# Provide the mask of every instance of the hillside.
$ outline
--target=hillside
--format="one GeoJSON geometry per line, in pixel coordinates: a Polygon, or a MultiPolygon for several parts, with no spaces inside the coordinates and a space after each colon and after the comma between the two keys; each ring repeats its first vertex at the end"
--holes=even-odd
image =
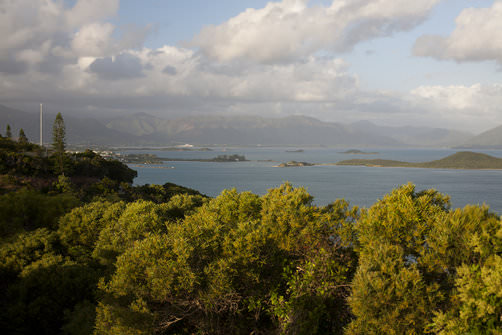
{"type": "Polygon", "coordinates": [[[485,154],[472,152],[458,152],[443,159],[427,162],[419,163],[415,163],[396,161],[392,160],[372,159],[371,160],[361,159],[346,160],[338,162],[337,165],[346,165],[380,167],[404,167],[425,168],[448,169],[502,169],[502,159],[485,154]]]}
{"type": "MultiPolygon", "coordinates": [[[[367,121],[362,121],[351,124],[345,124],[334,122],[324,122],[314,118],[303,116],[292,116],[281,118],[268,118],[257,116],[196,116],[170,120],[144,113],[138,113],[131,115],[124,115],[103,119],[77,117],[63,114],[68,134],[67,143],[72,144],[126,146],[170,146],[187,143],[200,146],[215,145],[254,146],[260,145],[271,146],[328,146],[344,148],[356,147],[365,148],[390,147],[446,147],[460,145],[470,138],[471,134],[448,129],[419,127],[391,127],[379,126],[367,121]]],[[[19,128],[23,128],[31,141],[39,141],[39,116],[37,112],[29,113],[0,105],[0,131],[4,130],[7,123],[13,128],[13,134],[17,135],[19,128]]],[[[48,110],[44,115],[44,137],[46,144],[51,141],[52,122],[56,116],[48,110]]]]}
{"type": "Polygon", "coordinates": [[[254,116],[211,116],[193,117],[171,120],[166,120],[143,113],[121,117],[106,123],[108,128],[140,137],[145,143],[189,143],[203,145],[207,144],[218,145],[279,145],[283,146],[296,145],[324,145],[345,147],[350,146],[402,146],[399,142],[384,135],[368,133],[353,129],[349,126],[337,123],[327,123],[313,118],[302,116],[293,116],[277,119],[254,116]]]}
{"type": "Polygon", "coordinates": [[[461,147],[470,148],[502,148],[502,125],[478,135],[465,142],[461,147]]]}
{"type": "Polygon", "coordinates": [[[467,132],[449,129],[441,128],[420,127],[408,126],[399,127],[379,126],[367,121],[360,121],[352,124],[350,126],[357,130],[379,135],[384,135],[390,137],[395,140],[408,146],[427,147],[449,147],[456,146],[467,141],[475,135],[467,132]]]}

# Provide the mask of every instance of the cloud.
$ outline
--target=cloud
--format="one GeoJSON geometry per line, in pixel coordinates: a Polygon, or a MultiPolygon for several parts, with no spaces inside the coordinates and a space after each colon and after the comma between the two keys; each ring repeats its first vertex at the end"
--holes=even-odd
{"type": "Polygon", "coordinates": [[[431,10],[440,0],[407,1],[403,0],[334,0],[330,6],[308,6],[309,0],[284,0],[280,2],[271,2],[261,9],[249,9],[221,25],[205,27],[188,45],[198,47],[205,55],[222,62],[238,59],[267,63],[287,62],[310,55],[320,50],[347,51],[359,42],[377,37],[386,36],[399,31],[408,30],[423,22],[431,10]]]}
{"type": "Polygon", "coordinates": [[[485,128],[502,121],[498,106],[502,105],[502,85],[444,86],[421,86],[407,93],[366,91],[361,87],[358,76],[350,72],[350,64],[330,52],[348,50],[360,41],[409,29],[423,20],[439,0],[406,1],[390,0],[337,0],[326,6],[310,6],[307,0],[288,0],[270,3],[262,9],[250,9],[218,26],[206,27],[192,41],[199,49],[167,45],[153,50],[142,45],[150,27],[117,27],[106,19],[116,14],[118,1],[79,1],[71,8],[63,5],[68,2],[57,0],[28,0],[0,1],[0,31],[4,37],[0,42],[0,101],[31,110],[43,102],[53,111],[69,113],[98,114],[146,111],[168,117],[214,113],[221,114],[255,114],[280,117],[295,114],[303,114],[330,121],[348,122],[366,119],[397,124],[431,125],[465,128],[485,128]]]}
{"type": "Polygon", "coordinates": [[[141,63],[140,59],[130,54],[121,54],[114,57],[100,58],[96,59],[89,67],[89,72],[96,74],[101,78],[107,80],[113,80],[137,78],[143,76],[143,66],[141,63]]]}
{"type": "Polygon", "coordinates": [[[115,28],[111,23],[92,23],[82,26],[79,31],[75,33],[72,43],[72,49],[79,57],[89,57],[87,56],[101,57],[107,55],[113,50],[112,38],[112,34],[115,28]]]}
{"type": "Polygon", "coordinates": [[[7,73],[21,73],[29,70],[49,73],[60,72],[65,65],[78,62],[80,57],[103,57],[118,54],[127,49],[141,46],[150,28],[127,26],[117,32],[115,26],[105,20],[115,15],[119,5],[119,0],[77,0],[73,7],[66,7],[66,2],[58,0],[16,0],[16,1],[0,1],[0,30],[2,37],[0,41],[0,72],[7,73]]]}
{"type": "Polygon", "coordinates": [[[8,56],[4,58],[0,58],[0,73],[9,74],[11,75],[24,73],[28,69],[28,65],[24,62],[16,60],[11,57],[8,56]]]}
{"type": "Polygon", "coordinates": [[[413,51],[416,56],[426,56],[444,60],[448,59],[460,62],[467,61],[475,61],[494,60],[502,65],[502,0],[496,0],[490,8],[470,8],[462,11],[456,20],[456,27],[449,37],[445,37],[434,35],[426,35],[422,36],[416,41],[413,51]]]}
{"type": "Polygon", "coordinates": [[[502,116],[500,113],[500,107],[502,104],[502,84],[495,84],[483,85],[478,83],[470,86],[459,85],[445,86],[421,86],[411,91],[408,99],[414,105],[429,113],[433,117],[440,122],[447,122],[453,127],[457,127],[465,129],[484,130],[488,128],[496,126],[502,123],[502,116]]]}

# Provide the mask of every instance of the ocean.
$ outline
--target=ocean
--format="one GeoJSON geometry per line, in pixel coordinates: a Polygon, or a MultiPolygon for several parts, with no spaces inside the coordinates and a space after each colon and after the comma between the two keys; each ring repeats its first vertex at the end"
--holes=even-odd
{"type": "MultiPolygon", "coordinates": [[[[138,171],[138,176],[134,181],[134,185],[173,183],[195,189],[209,196],[217,196],[222,190],[234,188],[240,191],[249,191],[261,195],[266,193],[268,189],[276,187],[287,181],[296,187],[305,187],[314,198],[314,203],[318,205],[326,205],[337,199],[345,199],[353,206],[368,207],[393,189],[409,182],[415,184],[417,190],[434,189],[451,197],[452,208],[463,207],[468,204],[488,204],[492,211],[502,215],[502,170],[461,170],[406,168],[388,168],[353,166],[319,166],[280,168],[274,167],[280,163],[294,160],[312,163],[334,163],[342,160],[358,158],[367,159],[379,158],[413,162],[420,162],[440,159],[459,151],[450,149],[364,149],[365,152],[379,152],[371,155],[353,154],[343,154],[341,149],[325,148],[302,148],[304,152],[286,152],[296,148],[279,148],[258,147],[254,148],[213,148],[213,151],[186,151],[182,152],[151,150],[141,150],[125,151],[121,153],[151,153],[163,158],[208,159],[224,154],[229,155],[236,154],[243,155],[250,161],[221,163],[209,162],[166,161],[161,167],[154,165],[131,166],[138,171]]],[[[502,158],[502,150],[476,150],[493,156],[502,158]]]]}

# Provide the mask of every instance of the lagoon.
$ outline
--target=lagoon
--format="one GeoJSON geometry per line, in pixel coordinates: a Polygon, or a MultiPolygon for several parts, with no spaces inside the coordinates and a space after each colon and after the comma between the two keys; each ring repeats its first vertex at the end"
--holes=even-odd
{"type": "MultiPolygon", "coordinates": [[[[368,207],[398,186],[410,182],[414,183],[418,190],[433,188],[451,197],[452,208],[462,207],[468,204],[488,204],[492,210],[502,215],[502,170],[462,170],[403,168],[386,168],[355,166],[316,166],[285,168],[273,167],[280,163],[294,160],[315,163],[333,163],[343,160],[355,158],[367,158],[367,155],[343,154],[345,150],[329,148],[300,148],[304,152],[291,152],[292,148],[258,148],[215,148],[209,152],[190,151],[180,152],[149,150],[126,151],[121,153],[152,153],[163,158],[200,159],[210,159],[223,153],[228,155],[235,154],[243,155],[250,161],[225,163],[184,161],[166,162],[162,166],[174,168],[165,169],[147,165],[131,167],[138,171],[138,176],[134,181],[135,185],[146,184],[162,184],[170,182],[195,189],[209,196],[217,196],[224,189],[235,188],[239,191],[250,191],[257,194],[265,194],[267,190],[287,181],[298,187],[303,185],[314,198],[314,204],[325,205],[343,197],[354,206],[368,207]]],[[[371,157],[376,158],[416,162],[430,161],[443,158],[458,151],[450,149],[386,149],[364,148],[364,151],[379,152],[371,157]]],[[[497,157],[502,157],[502,150],[475,150],[497,157]]]]}

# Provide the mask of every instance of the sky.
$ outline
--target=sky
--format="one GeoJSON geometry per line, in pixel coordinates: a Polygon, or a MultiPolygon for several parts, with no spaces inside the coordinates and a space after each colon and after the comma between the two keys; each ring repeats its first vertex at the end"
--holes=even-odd
{"type": "Polygon", "coordinates": [[[258,115],[268,117],[283,117],[291,115],[306,115],[325,121],[347,123],[366,120],[383,125],[407,125],[452,128],[478,133],[502,124],[502,0],[288,0],[276,1],[254,0],[120,0],[0,0],[0,104],[28,111],[37,111],[40,102],[49,110],[85,117],[111,117],[144,112],[168,118],[203,115],[258,115]]]}

